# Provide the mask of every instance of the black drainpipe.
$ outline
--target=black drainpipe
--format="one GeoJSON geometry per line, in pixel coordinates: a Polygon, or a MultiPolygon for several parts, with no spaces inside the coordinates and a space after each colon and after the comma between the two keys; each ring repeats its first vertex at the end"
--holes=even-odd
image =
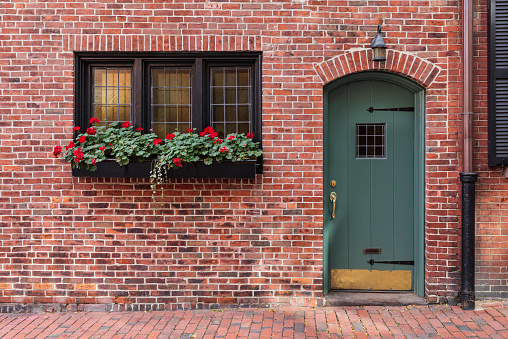
{"type": "Polygon", "coordinates": [[[463,3],[463,32],[462,36],[463,54],[463,107],[464,111],[463,120],[463,172],[459,173],[462,186],[462,256],[461,287],[460,296],[463,310],[473,310],[475,307],[475,184],[478,174],[473,172],[473,38],[473,5],[472,0],[465,0],[463,3]]]}
{"type": "Polygon", "coordinates": [[[462,308],[465,310],[475,310],[475,183],[477,180],[477,173],[460,173],[460,179],[462,183],[462,249],[461,294],[462,308]]]}

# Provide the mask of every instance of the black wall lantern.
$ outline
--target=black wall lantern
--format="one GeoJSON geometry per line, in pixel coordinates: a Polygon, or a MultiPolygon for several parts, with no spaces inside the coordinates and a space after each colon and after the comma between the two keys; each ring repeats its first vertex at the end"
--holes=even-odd
{"type": "Polygon", "coordinates": [[[386,46],[384,42],[383,38],[381,34],[381,25],[378,25],[377,33],[376,37],[372,40],[371,45],[371,46],[373,50],[373,61],[385,61],[386,59],[386,46]]]}

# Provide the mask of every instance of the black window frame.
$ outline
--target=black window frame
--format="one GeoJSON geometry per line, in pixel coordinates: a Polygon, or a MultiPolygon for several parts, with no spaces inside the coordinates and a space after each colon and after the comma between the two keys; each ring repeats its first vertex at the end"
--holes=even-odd
{"type": "Polygon", "coordinates": [[[171,67],[176,66],[191,67],[192,90],[191,99],[191,112],[192,126],[198,133],[210,124],[210,67],[225,67],[247,66],[252,68],[251,76],[252,86],[252,110],[251,123],[254,140],[261,142],[262,111],[261,100],[262,91],[261,72],[261,64],[262,56],[261,52],[121,52],[75,52],[75,123],[79,126],[89,126],[89,121],[92,116],[91,94],[92,90],[92,67],[132,67],[132,111],[131,115],[133,126],[141,127],[146,131],[151,130],[151,67],[171,67]]]}

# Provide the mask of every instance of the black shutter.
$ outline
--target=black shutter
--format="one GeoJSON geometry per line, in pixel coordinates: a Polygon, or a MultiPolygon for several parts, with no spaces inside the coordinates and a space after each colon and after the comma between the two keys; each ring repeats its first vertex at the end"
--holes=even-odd
{"type": "Polygon", "coordinates": [[[508,165],[508,0],[489,0],[489,29],[488,33],[489,45],[489,77],[488,81],[489,89],[489,145],[488,149],[489,153],[489,166],[493,166],[505,164],[508,165]]]}

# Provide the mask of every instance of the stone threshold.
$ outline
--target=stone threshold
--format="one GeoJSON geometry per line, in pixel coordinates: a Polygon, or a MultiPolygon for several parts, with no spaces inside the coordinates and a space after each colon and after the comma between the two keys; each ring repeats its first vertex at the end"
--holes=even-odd
{"type": "Polygon", "coordinates": [[[398,306],[421,305],[429,305],[427,300],[409,292],[383,292],[361,291],[333,291],[327,294],[325,298],[325,307],[346,306],[398,306]]]}

